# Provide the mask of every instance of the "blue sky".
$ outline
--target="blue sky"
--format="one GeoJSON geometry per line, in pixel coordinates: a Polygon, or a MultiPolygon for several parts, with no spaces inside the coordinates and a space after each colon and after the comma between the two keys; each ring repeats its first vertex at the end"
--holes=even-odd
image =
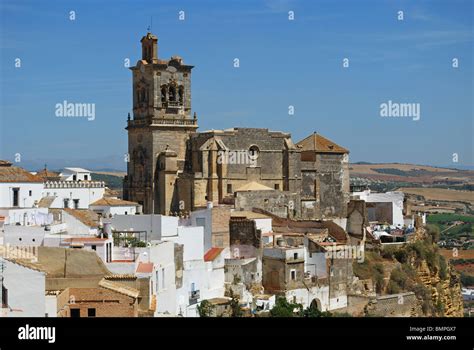
{"type": "Polygon", "coordinates": [[[123,64],[128,57],[134,65],[141,53],[139,41],[153,18],[153,32],[159,37],[159,57],[164,58],[179,54],[187,64],[195,65],[192,78],[192,108],[198,114],[200,130],[229,128],[234,126],[259,127],[290,132],[295,142],[316,131],[349,149],[351,161],[398,162],[438,165],[473,165],[473,2],[469,0],[395,1],[372,0],[258,1],[181,1],[177,0],[131,1],[51,1],[1,0],[0,158],[12,160],[18,152],[24,165],[49,163],[59,166],[76,165],[109,168],[126,167],[122,160],[127,150],[126,117],[131,108],[131,73],[123,64]],[[416,122],[408,118],[381,118],[380,104],[389,101],[420,104],[422,118],[416,122]],[[93,122],[83,118],[56,118],[55,105],[64,101],[96,104],[96,117],[93,122]],[[76,11],[76,21],[69,21],[69,11],[76,11]],[[240,68],[233,68],[233,58],[240,58],[240,68]],[[459,68],[452,68],[452,58],[459,58],[459,68]],[[288,105],[295,106],[295,115],[288,115],[288,105]],[[459,155],[459,164],[452,163],[453,152],[459,155]],[[295,21],[288,21],[289,10],[295,12],[295,21]],[[349,58],[349,68],[343,68],[342,58],[349,58]],[[180,10],[185,11],[185,21],[177,19],[180,10]],[[404,21],[398,21],[396,13],[404,11],[404,21]],[[15,58],[21,58],[21,68],[15,68],[15,58]]]}

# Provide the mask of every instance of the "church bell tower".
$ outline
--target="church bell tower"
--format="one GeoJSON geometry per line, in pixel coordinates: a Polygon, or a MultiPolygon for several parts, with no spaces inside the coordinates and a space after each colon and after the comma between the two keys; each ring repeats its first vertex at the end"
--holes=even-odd
{"type": "Polygon", "coordinates": [[[198,127],[196,115],[191,116],[191,71],[194,66],[186,65],[181,57],[173,56],[167,60],[158,59],[158,37],[148,32],[141,40],[141,58],[135,66],[131,68],[133,79],[133,117],[129,116],[126,129],[128,133],[128,152],[127,175],[124,180],[124,199],[134,201],[143,205],[143,213],[169,214],[176,205],[176,181],[178,174],[183,171],[185,162],[187,141],[191,133],[195,132],[198,127]]]}

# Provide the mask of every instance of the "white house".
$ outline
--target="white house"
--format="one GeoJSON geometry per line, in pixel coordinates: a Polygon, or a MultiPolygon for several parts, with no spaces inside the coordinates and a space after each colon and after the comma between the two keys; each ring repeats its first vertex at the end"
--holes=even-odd
{"type": "Polygon", "coordinates": [[[124,232],[146,232],[146,238],[150,245],[147,249],[146,255],[142,252],[139,257],[140,262],[154,264],[151,274],[151,281],[152,299],[156,305],[155,316],[178,315],[189,317],[198,316],[197,305],[203,300],[219,297],[223,297],[225,292],[224,257],[228,252],[221,248],[205,250],[204,230],[203,226],[180,226],[178,217],[159,215],[116,215],[110,220],[114,230],[124,232]]]}
{"type": "Polygon", "coordinates": [[[97,236],[100,223],[99,217],[95,212],[88,210],[65,209],[61,211],[62,218],[62,222],[66,224],[68,234],[74,236],[97,236]]]}
{"type": "Polygon", "coordinates": [[[0,161],[0,208],[32,208],[42,198],[43,182],[42,178],[38,177],[19,167],[13,166],[12,163],[5,161],[0,161]]]}
{"type": "Polygon", "coordinates": [[[91,172],[88,170],[82,168],[74,167],[68,167],[63,169],[63,171],[58,175],[60,176],[62,181],[91,181],[91,172]]]}
{"type": "Polygon", "coordinates": [[[39,270],[30,266],[25,265],[14,259],[4,259],[0,257],[0,264],[3,264],[3,284],[1,294],[1,317],[45,317],[46,312],[45,285],[45,272],[39,270]]]}
{"type": "Polygon", "coordinates": [[[134,215],[141,212],[141,206],[137,203],[123,200],[116,198],[110,197],[106,197],[98,200],[90,204],[89,209],[94,211],[100,214],[104,217],[110,217],[116,215],[134,215]]]}
{"type": "Polygon", "coordinates": [[[367,203],[367,208],[369,220],[370,221],[388,222],[389,224],[400,228],[404,226],[403,206],[404,200],[404,196],[403,192],[396,192],[376,193],[369,190],[358,192],[352,192],[352,197],[363,200],[367,203]]]}
{"type": "Polygon", "coordinates": [[[42,193],[42,203],[39,204],[41,207],[43,202],[48,204],[44,205],[49,208],[60,208],[83,209],[89,209],[90,204],[97,201],[103,197],[105,193],[105,183],[102,181],[45,181],[42,193]]]}

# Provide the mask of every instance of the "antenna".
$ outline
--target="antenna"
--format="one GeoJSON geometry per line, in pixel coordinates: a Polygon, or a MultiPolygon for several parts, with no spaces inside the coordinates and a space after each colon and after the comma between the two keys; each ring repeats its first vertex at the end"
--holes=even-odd
{"type": "Polygon", "coordinates": [[[152,16],[150,16],[150,23],[148,27],[147,26],[147,31],[150,32],[152,32],[153,20],[152,16]]]}

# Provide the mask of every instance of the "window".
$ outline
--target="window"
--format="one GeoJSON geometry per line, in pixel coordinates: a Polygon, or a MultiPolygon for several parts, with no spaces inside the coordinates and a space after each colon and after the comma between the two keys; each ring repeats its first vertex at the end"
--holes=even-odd
{"type": "Polygon", "coordinates": [[[298,259],[298,253],[294,253],[293,256],[293,257],[295,260],[298,259]]]}
{"type": "Polygon", "coordinates": [[[164,268],[162,269],[161,270],[161,288],[164,289],[165,289],[165,272],[164,268]]]}
{"type": "Polygon", "coordinates": [[[96,315],[96,309],[94,308],[88,308],[88,317],[95,317],[96,315]]]}
{"type": "Polygon", "coordinates": [[[70,317],[80,317],[80,309],[76,308],[71,308],[70,311],[70,317]]]}
{"type": "Polygon", "coordinates": [[[73,175],[73,181],[77,181],[77,175],[73,175]]]}
{"type": "Polygon", "coordinates": [[[296,270],[291,270],[290,273],[291,279],[292,281],[296,280],[296,270]]]}
{"type": "Polygon", "coordinates": [[[31,198],[32,194],[32,190],[29,190],[29,195],[31,198]]]}
{"type": "Polygon", "coordinates": [[[309,252],[309,257],[312,258],[312,252],[309,252]]]}
{"type": "Polygon", "coordinates": [[[75,199],[73,200],[74,204],[74,209],[79,209],[79,199],[75,199]]]}
{"type": "Polygon", "coordinates": [[[66,198],[64,200],[64,208],[69,208],[69,200],[70,199],[66,198]]]}
{"type": "Polygon", "coordinates": [[[125,211],[125,215],[128,215],[128,213],[129,212],[125,211]]]}
{"type": "Polygon", "coordinates": [[[232,184],[227,184],[227,193],[232,193],[233,192],[232,189],[232,184]]]}
{"type": "Polygon", "coordinates": [[[84,175],[84,180],[87,181],[88,179],[88,175],[86,175],[88,174],[84,175]]]}
{"type": "Polygon", "coordinates": [[[279,184],[274,184],[274,188],[275,190],[279,190],[280,188],[279,184]]]}
{"type": "Polygon", "coordinates": [[[93,245],[91,246],[92,250],[96,251],[96,245],[93,245]]]}
{"type": "Polygon", "coordinates": [[[21,189],[17,188],[14,188],[12,189],[13,193],[13,206],[15,207],[19,206],[19,190],[21,189]]]}

